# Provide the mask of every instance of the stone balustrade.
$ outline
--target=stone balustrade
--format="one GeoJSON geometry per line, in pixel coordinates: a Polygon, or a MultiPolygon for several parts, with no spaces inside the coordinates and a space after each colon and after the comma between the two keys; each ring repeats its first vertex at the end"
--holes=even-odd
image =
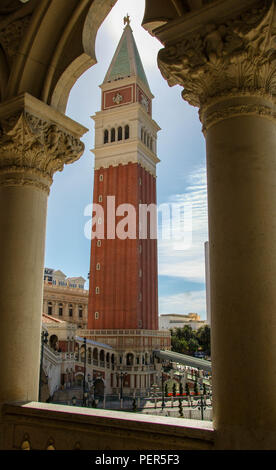
{"type": "Polygon", "coordinates": [[[49,448],[49,444],[53,450],[72,450],[76,449],[95,450],[108,450],[112,449],[125,450],[161,449],[212,450],[214,446],[214,432],[211,422],[137,414],[107,410],[101,410],[33,402],[23,404],[5,404],[3,410],[3,417],[5,428],[5,449],[10,450],[23,449],[41,450],[49,448]]]}

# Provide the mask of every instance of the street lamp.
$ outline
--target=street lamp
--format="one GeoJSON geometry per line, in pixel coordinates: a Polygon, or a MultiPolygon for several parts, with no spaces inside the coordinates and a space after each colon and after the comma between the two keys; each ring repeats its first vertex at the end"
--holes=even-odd
{"type": "Polygon", "coordinates": [[[162,406],[162,412],[165,406],[164,393],[164,378],[163,369],[161,372],[162,391],[162,403],[161,408],[162,406]]]}
{"type": "Polygon", "coordinates": [[[76,406],[77,399],[74,395],[72,398],[72,405],[75,406],[76,406]]]}
{"type": "Polygon", "coordinates": [[[41,346],[40,365],[40,370],[39,389],[39,395],[38,400],[40,403],[41,399],[41,395],[42,379],[43,363],[44,345],[47,344],[48,340],[48,332],[46,331],[42,331],[41,336],[41,346]]]}
{"type": "Polygon", "coordinates": [[[86,353],[87,349],[86,344],[86,338],[84,338],[84,368],[83,385],[83,407],[85,407],[87,403],[86,402],[87,394],[85,389],[86,387],[86,353]]]}
{"type": "Polygon", "coordinates": [[[125,372],[121,371],[120,373],[116,373],[117,378],[119,378],[121,382],[120,393],[120,399],[123,399],[123,384],[125,377],[126,379],[127,373],[128,372],[125,372]]]}
{"type": "Polygon", "coordinates": [[[201,411],[201,419],[204,420],[204,412],[206,409],[207,408],[211,408],[212,406],[212,400],[210,395],[210,404],[207,404],[206,395],[200,395],[200,399],[196,401],[198,402],[194,404],[191,396],[191,402],[190,404],[191,408],[195,409],[196,408],[201,411]]]}

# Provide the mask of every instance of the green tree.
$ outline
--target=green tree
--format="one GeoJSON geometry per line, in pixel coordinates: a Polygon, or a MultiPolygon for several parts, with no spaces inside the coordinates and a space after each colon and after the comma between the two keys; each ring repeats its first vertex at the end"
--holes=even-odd
{"type": "Polygon", "coordinates": [[[207,325],[205,325],[197,330],[196,334],[197,340],[201,348],[206,354],[206,355],[210,355],[211,351],[211,341],[210,337],[211,337],[210,327],[207,325]]]}
{"type": "Polygon", "coordinates": [[[191,353],[193,353],[197,351],[199,347],[199,344],[196,338],[191,338],[188,342],[188,346],[190,354],[191,353]]]}

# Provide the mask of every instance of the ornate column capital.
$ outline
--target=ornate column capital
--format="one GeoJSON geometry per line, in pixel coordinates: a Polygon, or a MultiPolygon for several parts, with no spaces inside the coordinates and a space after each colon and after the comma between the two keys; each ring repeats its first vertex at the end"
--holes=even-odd
{"type": "Polygon", "coordinates": [[[182,95],[191,105],[200,107],[200,117],[206,126],[211,125],[210,113],[206,122],[206,112],[209,106],[222,101],[226,98],[235,99],[239,97],[248,97],[248,103],[242,106],[237,102],[226,112],[229,114],[257,113],[274,118],[274,107],[276,92],[276,21],[275,0],[263,0],[252,3],[245,8],[243,2],[231,12],[229,7],[230,1],[224,1],[228,6],[227,12],[221,11],[216,20],[215,13],[215,4],[211,15],[204,14],[204,8],[197,13],[197,21],[191,26],[191,17],[183,19],[182,31],[186,31],[184,35],[179,36],[179,26],[176,40],[173,40],[173,27],[170,34],[166,32],[165,48],[160,50],[158,56],[158,64],[162,74],[170,86],[180,83],[184,88],[182,95]],[[186,29],[184,23],[189,21],[189,25],[186,29]],[[202,22],[198,21],[202,14],[202,22]],[[259,103],[254,100],[259,97],[259,103]],[[250,96],[255,99],[250,101],[250,96]]]}
{"type": "Polygon", "coordinates": [[[84,144],[78,139],[87,129],[27,94],[25,94],[0,106],[0,185],[11,186],[25,185],[32,186],[49,193],[55,171],[62,171],[64,165],[78,160],[84,151],[84,144]]]}

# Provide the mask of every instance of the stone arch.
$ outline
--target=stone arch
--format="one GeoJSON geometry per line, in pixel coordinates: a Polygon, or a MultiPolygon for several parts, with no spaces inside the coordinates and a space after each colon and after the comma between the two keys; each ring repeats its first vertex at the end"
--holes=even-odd
{"type": "Polygon", "coordinates": [[[104,350],[100,350],[99,356],[99,360],[102,362],[106,361],[105,360],[105,351],[104,350]]]}
{"type": "Polygon", "coordinates": [[[53,335],[50,336],[49,341],[50,348],[56,350],[58,349],[58,336],[53,334],[53,335]]]}
{"type": "Polygon", "coordinates": [[[0,78],[1,82],[0,91],[1,100],[9,99],[26,91],[33,96],[63,113],[65,112],[69,93],[73,85],[83,72],[96,63],[95,48],[95,39],[99,27],[117,0],[106,1],[98,0],[91,1],[81,0],[77,2],[68,2],[68,0],[60,0],[56,2],[13,2],[17,3],[11,13],[6,15],[5,21],[7,25],[16,19],[22,24],[18,39],[19,45],[17,54],[12,57],[12,68],[8,64],[11,59],[7,46],[0,50],[0,78]]]}
{"type": "Polygon", "coordinates": [[[105,384],[103,379],[101,378],[96,378],[94,381],[94,395],[97,396],[104,396],[104,392],[105,384]]]}
{"type": "Polygon", "coordinates": [[[133,352],[130,352],[126,353],[126,365],[133,366],[134,364],[134,358],[135,356],[133,352]]]}
{"type": "Polygon", "coordinates": [[[95,348],[93,350],[93,360],[98,360],[98,350],[99,349],[95,348]]]}

